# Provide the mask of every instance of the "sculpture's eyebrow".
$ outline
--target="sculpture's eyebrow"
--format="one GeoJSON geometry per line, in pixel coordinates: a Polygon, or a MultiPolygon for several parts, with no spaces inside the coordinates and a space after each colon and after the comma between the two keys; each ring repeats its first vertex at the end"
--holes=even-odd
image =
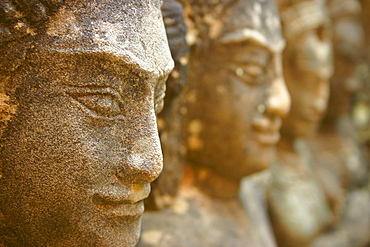
{"type": "Polygon", "coordinates": [[[174,62],[171,58],[167,63],[161,64],[155,64],[149,63],[144,59],[138,57],[129,50],[123,50],[112,54],[106,53],[110,56],[120,64],[131,69],[129,70],[136,75],[141,78],[151,78],[159,80],[164,77],[166,78],[171,72],[174,66],[174,62]]]}
{"type": "Polygon", "coordinates": [[[227,34],[220,38],[220,42],[224,44],[241,43],[248,42],[263,47],[271,52],[282,52],[282,51],[285,47],[286,43],[284,39],[282,38],[276,42],[273,43],[266,38],[263,34],[256,30],[250,29],[244,28],[246,29],[239,30],[235,32],[227,34]]]}
{"type": "Polygon", "coordinates": [[[258,45],[260,44],[254,44],[249,42],[247,43],[240,43],[237,49],[240,51],[241,49],[243,50],[246,48],[247,50],[235,53],[233,56],[233,62],[239,64],[237,63],[246,64],[253,64],[261,66],[265,66],[268,62],[270,60],[271,54],[270,50],[269,50],[264,46],[258,45]]]}
{"type": "Polygon", "coordinates": [[[61,84],[72,88],[77,88],[89,90],[90,89],[98,89],[98,88],[102,89],[106,88],[107,89],[111,89],[118,92],[121,92],[124,80],[124,78],[117,76],[110,76],[102,74],[99,74],[87,81],[84,81],[80,78],[75,78],[75,80],[69,80],[61,84]]]}

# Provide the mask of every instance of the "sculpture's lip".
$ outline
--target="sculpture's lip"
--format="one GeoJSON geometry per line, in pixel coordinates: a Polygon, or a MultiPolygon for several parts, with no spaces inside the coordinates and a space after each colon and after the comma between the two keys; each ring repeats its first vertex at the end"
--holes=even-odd
{"type": "Polygon", "coordinates": [[[101,211],[105,214],[111,216],[121,217],[128,218],[137,218],[141,216],[144,212],[144,200],[148,195],[132,198],[128,198],[124,195],[110,194],[94,194],[92,200],[94,205],[101,211]]]}
{"type": "MultiPolygon", "coordinates": [[[[325,111],[321,109],[317,109],[313,106],[310,107],[312,108],[303,109],[300,113],[299,115],[302,120],[306,122],[317,122],[321,121],[325,112],[325,111]]],[[[325,108],[326,110],[326,107],[325,108]]]]}
{"type": "Polygon", "coordinates": [[[266,145],[276,145],[277,143],[280,139],[280,135],[279,131],[258,131],[256,134],[258,142],[261,144],[266,145]]]}
{"type": "Polygon", "coordinates": [[[280,131],[282,124],[281,118],[277,118],[271,119],[267,117],[261,117],[263,118],[258,118],[254,120],[253,125],[254,132],[257,140],[260,144],[265,145],[276,145],[277,143],[280,139],[280,131]]]}
{"type": "Polygon", "coordinates": [[[314,123],[319,122],[322,118],[321,114],[306,114],[308,115],[303,115],[301,118],[304,122],[309,123],[314,123]]]}

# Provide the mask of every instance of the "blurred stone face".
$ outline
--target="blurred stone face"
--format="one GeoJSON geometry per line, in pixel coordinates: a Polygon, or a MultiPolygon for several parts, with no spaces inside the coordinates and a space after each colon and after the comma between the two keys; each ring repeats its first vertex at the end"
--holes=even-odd
{"type": "MultiPolygon", "coordinates": [[[[332,73],[332,52],[331,41],[327,26],[326,15],[324,11],[314,13],[313,18],[317,18],[316,25],[293,36],[287,36],[287,46],[283,56],[284,75],[286,82],[292,101],[292,105],[291,110],[283,125],[283,132],[289,136],[299,137],[303,137],[311,135],[315,132],[324,113],[327,107],[327,102],[329,94],[329,79],[332,73]]],[[[283,28],[290,29],[294,19],[283,22],[283,28]]],[[[302,8],[302,13],[306,10],[302,8]]],[[[310,13],[304,13],[306,16],[310,13]]]]}
{"type": "Polygon", "coordinates": [[[356,69],[363,55],[364,33],[360,21],[360,16],[361,8],[358,1],[343,2],[331,0],[329,7],[331,11],[331,17],[333,28],[333,40],[334,62],[334,73],[330,81],[331,83],[331,88],[328,112],[328,118],[335,118],[344,114],[348,114],[352,96],[362,87],[357,74],[356,73],[356,69]]]}
{"type": "MultiPolygon", "coordinates": [[[[284,44],[279,27],[274,32],[264,29],[260,26],[254,25],[254,17],[265,18],[262,14],[258,15],[245,11],[239,11],[244,19],[236,32],[224,35],[220,42],[214,42],[206,54],[199,56],[190,69],[188,99],[189,103],[188,108],[189,121],[188,126],[188,154],[192,163],[201,166],[208,167],[225,176],[237,179],[266,168],[275,156],[275,145],[280,137],[279,131],[281,124],[281,118],[287,113],[290,103],[290,99],[286,89],[281,69],[281,54],[284,44]]],[[[256,6],[261,10],[264,6],[258,1],[250,1],[243,6],[252,9],[249,5],[256,6]]],[[[269,12],[271,18],[279,18],[275,15],[271,16],[274,12],[269,12]]],[[[271,10],[274,6],[270,6],[265,10],[271,10]]]]}
{"type": "Polygon", "coordinates": [[[12,96],[17,103],[17,111],[9,123],[2,137],[0,153],[2,176],[0,180],[0,206],[2,223],[7,227],[1,229],[1,238],[10,246],[134,246],[138,240],[140,229],[140,220],[144,209],[143,202],[150,192],[150,184],[159,174],[162,168],[162,155],[156,125],[155,106],[160,106],[164,96],[165,80],[173,65],[170,55],[160,12],[159,1],[100,1],[96,3],[81,1],[70,2],[56,14],[50,22],[46,34],[37,36],[21,69],[10,78],[10,83],[19,85],[12,96]],[[113,19],[118,13],[121,18],[113,19]],[[143,41],[138,45],[137,40],[143,41]]]}

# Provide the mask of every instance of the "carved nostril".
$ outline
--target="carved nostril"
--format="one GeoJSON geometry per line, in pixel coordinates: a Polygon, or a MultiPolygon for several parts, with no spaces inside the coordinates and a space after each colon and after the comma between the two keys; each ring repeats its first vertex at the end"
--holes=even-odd
{"type": "Polygon", "coordinates": [[[120,163],[118,170],[117,168],[116,176],[119,180],[135,184],[145,184],[153,182],[159,175],[161,173],[163,165],[163,161],[162,156],[157,155],[151,158],[147,158],[146,160],[133,160],[120,163]]]}
{"type": "Polygon", "coordinates": [[[145,117],[146,121],[141,125],[135,125],[131,127],[135,133],[134,137],[126,141],[131,144],[126,150],[125,154],[117,164],[117,178],[125,183],[142,184],[150,183],[156,179],[162,171],[163,159],[160,141],[158,133],[154,111],[150,111],[145,117]]]}
{"type": "Polygon", "coordinates": [[[285,82],[283,78],[278,78],[273,82],[271,87],[270,92],[267,98],[266,108],[266,112],[270,113],[271,114],[276,115],[282,118],[286,116],[290,110],[291,100],[290,96],[286,87],[285,82]]]}
{"type": "Polygon", "coordinates": [[[320,98],[322,99],[317,99],[315,102],[314,106],[316,110],[319,114],[323,114],[325,111],[327,106],[327,102],[325,98],[320,98]]]}

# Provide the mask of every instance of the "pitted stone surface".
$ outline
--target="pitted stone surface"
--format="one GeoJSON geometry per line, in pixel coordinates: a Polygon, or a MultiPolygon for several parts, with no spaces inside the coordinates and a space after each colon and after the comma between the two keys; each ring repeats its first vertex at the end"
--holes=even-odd
{"type": "Polygon", "coordinates": [[[4,58],[0,62],[0,111],[1,121],[0,172],[0,245],[9,247],[18,246],[96,246],[119,247],[134,246],[138,241],[144,205],[143,200],[149,195],[151,182],[157,178],[162,169],[162,158],[155,113],[160,111],[165,93],[165,82],[173,66],[160,9],[162,2],[158,0],[130,1],[109,0],[45,1],[12,1],[2,0],[0,24],[0,52],[4,58]],[[24,30],[16,27],[25,26],[24,30]]]}

